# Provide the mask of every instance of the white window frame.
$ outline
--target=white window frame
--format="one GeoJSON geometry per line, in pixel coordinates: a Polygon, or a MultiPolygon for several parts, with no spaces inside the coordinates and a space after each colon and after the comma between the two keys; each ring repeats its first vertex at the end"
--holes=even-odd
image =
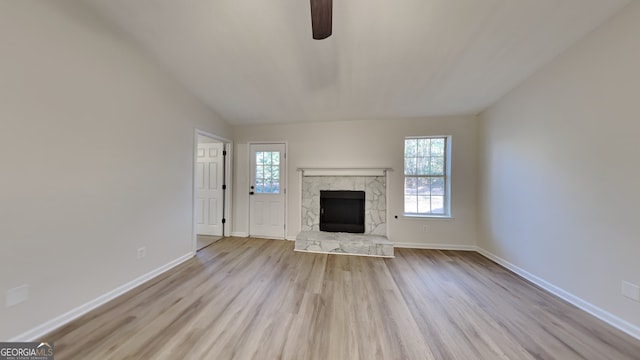
{"type": "Polygon", "coordinates": [[[441,135],[439,136],[408,136],[404,138],[403,145],[403,191],[402,195],[403,213],[403,217],[414,218],[451,218],[451,153],[452,140],[450,135],[441,135]],[[409,177],[423,177],[430,178],[436,176],[430,175],[407,175],[405,167],[406,140],[411,140],[414,139],[445,139],[444,167],[445,166],[444,176],[445,189],[444,194],[443,205],[444,209],[443,214],[428,212],[421,213],[407,212],[405,208],[406,178],[409,177]]]}

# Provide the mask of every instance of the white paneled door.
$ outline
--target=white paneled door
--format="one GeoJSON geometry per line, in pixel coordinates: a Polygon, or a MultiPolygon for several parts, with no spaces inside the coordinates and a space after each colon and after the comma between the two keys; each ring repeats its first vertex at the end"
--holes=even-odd
{"type": "Polygon", "coordinates": [[[204,235],[222,236],[223,203],[222,199],[223,195],[222,183],[223,185],[223,168],[224,164],[223,153],[223,143],[199,143],[197,148],[196,191],[196,206],[197,234],[204,235]]]}
{"type": "Polygon", "coordinates": [[[249,235],[255,237],[274,238],[281,239],[285,238],[285,195],[286,191],[285,176],[285,144],[280,143],[276,144],[250,144],[250,182],[248,191],[250,195],[249,228],[249,235]]]}

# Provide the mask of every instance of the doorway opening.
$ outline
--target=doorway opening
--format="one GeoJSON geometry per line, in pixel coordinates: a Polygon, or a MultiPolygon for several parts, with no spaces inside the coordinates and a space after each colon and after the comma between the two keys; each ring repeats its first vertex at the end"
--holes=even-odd
{"type": "Polygon", "coordinates": [[[194,237],[193,242],[194,252],[203,249],[229,234],[231,195],[230,187],[231,181],[231,142],[218,136],[196,129],[195,133],[194,170],[193,176],[194,180],[193,201],[194,208],[193,213],[193,231],[194,237]]]}

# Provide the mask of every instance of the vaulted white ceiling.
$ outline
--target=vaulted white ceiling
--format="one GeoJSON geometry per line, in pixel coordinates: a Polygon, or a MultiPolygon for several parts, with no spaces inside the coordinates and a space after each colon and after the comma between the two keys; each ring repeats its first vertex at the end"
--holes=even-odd
{"type": "Polygon", "coordinates": [[[496,101],[542,66],[627,4],[631,0],[334,0],[333,36],[321,41],[312,39],[309,0],[86,0],[154,56],[188,88],[232,124],[392,118],[471,114],[481,111],[496,101]]]}

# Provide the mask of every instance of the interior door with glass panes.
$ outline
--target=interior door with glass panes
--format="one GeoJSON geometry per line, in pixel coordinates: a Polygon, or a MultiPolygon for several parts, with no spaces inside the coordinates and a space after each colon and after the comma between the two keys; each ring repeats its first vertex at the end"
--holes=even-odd
{"type": "Polygon", "coordinates": [[[280,143],[276,144],[250,144],[250,172],[249,197],[250,201],[249,222],[249,235],[253,237],[273,238],[280,239],[285,238],[285,148],[285,144],[280,143]]]}

